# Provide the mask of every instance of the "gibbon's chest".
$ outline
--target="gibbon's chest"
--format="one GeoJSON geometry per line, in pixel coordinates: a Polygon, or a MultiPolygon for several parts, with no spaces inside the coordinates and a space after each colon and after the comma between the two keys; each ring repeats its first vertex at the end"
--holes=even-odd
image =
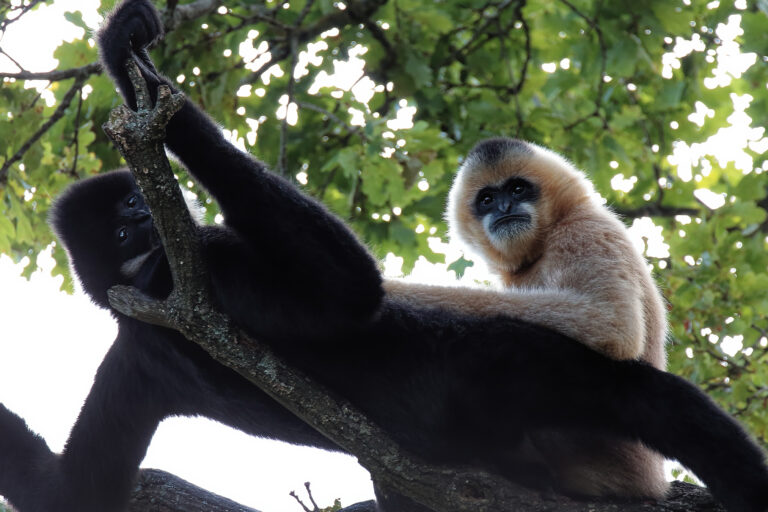
{"type": "Polygon", "coordinates": [[[521,289],[558,287],[562,285],[563,274],[562,271],[547,264],[546,258],[542,257],[533,262],[525,264],[514,272],[506,272],[501,276],[503,284],[505,288],[517,288],[521,289]]]}

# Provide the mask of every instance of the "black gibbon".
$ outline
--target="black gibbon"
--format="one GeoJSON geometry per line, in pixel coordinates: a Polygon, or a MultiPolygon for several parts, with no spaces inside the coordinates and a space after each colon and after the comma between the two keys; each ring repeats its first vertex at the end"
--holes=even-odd
{"type": "MultiPolygon", "coordinates": [[[[768,507],[768,471],[763,454],[742,428],[693,385],[639,362],[612,360],[554,331],[507,318],[483,319],[402,305],[385,299],[376,262],[348,228],[319,204],[225,141],[218,127],[188,100],[167,127],[167,144],[198,181],[218,200],[226,225],[199,227],[217,306],[253,336],[268,343],[282,358],[351,402],[394,437],[406,450],[435,463],[474,465],[513,476],[516,460],[505,455],[531,430],[544,428],[581,429],[643,442],[690,467],[732,512],[765,512],[768,507]]],[[[176,332],[139,322],[112,311],[118,323],[118,336],[98,370],[95,381],[62,453],[56,455],[11,412],[0,407],[0,491],[22,512],[110,512],[123,510],[139,463],[159,422],[168,415],[203,415],[256,435],[333,450],[335,446],[234,372],[211,359],[203,350],[176,332]]],[[[131,284],[158,298],[169,293],[171,285],[167,260],[153,233],[151,218],[130,174],[120,170],[80,182],[67,190],[55,204],[52,223],[86,292],[102,307],[109,308],[104,292],[115,284],[131,284]]],[[[168,81],[155,72],[144,48],[160,33],[156,14],[148,0],[130,0],[119,5],[98,37],[104,63],[131,107],[135,107],[123,61],[135,51],[151,90],[168,81]]],[[[425,512],[424,507],[404,498],[390,495],[378,503],[386,512],[425,512]]]]}
{"type": "MultiPolygon", "coordinates": [[[[417,285],[395,280],[384,282],[387,295],[404,303],[446,308],[478,316],[506,315],[557,330],[612,358],[644,361],[661,370],[665,369],[666,313],[663,299],[648,270],[646,261],[633,245],[622,222],[600,202],[587,178],[558,154],[521,140],[498,138],[481,142],[469,153],[456,176],[448,200],[447,217],[452,238],[459,240],[470,255],[483,260],[499,279],[502,290],[417,285]]],[[[636,442],[614,442],[595,436],[576,435],[563,438],[550,432],[532,437],[559,490],[572,494],[663,497],[668,487],[663,470],[663,457],[636,442]]]]}

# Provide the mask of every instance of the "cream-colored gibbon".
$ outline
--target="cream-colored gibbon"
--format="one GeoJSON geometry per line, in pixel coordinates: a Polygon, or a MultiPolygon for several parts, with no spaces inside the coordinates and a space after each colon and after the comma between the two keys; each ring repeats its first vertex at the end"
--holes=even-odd
{"type": "MultiPolygon", "coordinates": [[[[487,316],[506,315],[558,330],[617,360],[642,360],[659,369],[665,369],[665,303],[650,274],[644,258],[633,245],[622,222],[610,210],[600,204],[587,177],[556,153],[520,140],[498,138],[481,142],[469,153],[456,176],[448,201],[447,215],[451,237],[461,241],[470,255],[483,260],[498,277],[503,290],[432,286],[390,280],[384,284],[389,296],[410,304],[428,305],[487,316]]],[[[606,440],[594,435],[566,435],[550,432],[530,439],[559,490],[564,492],[591,495],[662,497],[668,486],[663,473],[663,457],[637,442],[606,440]]]]}

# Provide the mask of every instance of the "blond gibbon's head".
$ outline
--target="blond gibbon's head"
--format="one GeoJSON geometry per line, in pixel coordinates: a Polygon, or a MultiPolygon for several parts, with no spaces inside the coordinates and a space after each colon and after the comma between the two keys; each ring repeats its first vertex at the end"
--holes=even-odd
{"type": "Polygon", "coordinates": [[[474,257],[481,257],[498,273],[514,272],[538,259],[546,245],[547,235],[554,225],[562,220],[578,206],[592,204],[592,186],[585,176],[558,154],[531,143],[509,138],[494,138],[479,143],[467,156],[456,176],[448,199],[447,218],[452,238],[460,240],[474,257]]]}

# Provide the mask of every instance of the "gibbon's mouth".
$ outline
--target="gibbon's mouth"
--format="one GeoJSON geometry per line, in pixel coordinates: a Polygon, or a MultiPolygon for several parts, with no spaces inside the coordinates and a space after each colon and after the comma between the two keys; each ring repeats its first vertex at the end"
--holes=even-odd
{"type": "Polygon", "coordinates": [[[504,224],[522,222],[530,222],[531,216],[528,214],[509,214],[511,215],[506,215],[497,219],[492,223],[491,228],[495,229],[499,227],[504,224]]]}

